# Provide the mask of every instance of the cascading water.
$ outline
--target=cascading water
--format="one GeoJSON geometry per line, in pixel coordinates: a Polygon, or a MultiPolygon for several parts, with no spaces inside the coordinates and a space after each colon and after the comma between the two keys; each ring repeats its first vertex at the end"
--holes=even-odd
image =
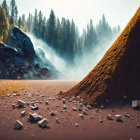
{"type": "MultiPolygon", "coordinates": [[[[110,46],[114,40],[114,39],[105,44],[102,42],[100,46],[96,46],[96,48],[92,48],[94,49],[88,53],[88,56],[85,56],[81,58],[75,58],[75,64],[77,65],[69,66],[68,65],[67,61],[63,59],[59,56],[57,54],[49,45],[40,39],[38,39],[34,36],[33,35],[29,35],[31,39],[35,49],[36,53],[41,57],[41,54],[43,53],[46,58],[45,60],[44,57],[41,58],[42,62],[40,62],[40,65],[44,66],[46,62],[44,61],[48,61],[65,77],[62,77],[62,80],[80,80],[85,77],[94,66],[98,63],[110,46]],[[42,53],[40,53],[40,49],[41,51],[42,53]]],[[[47,69],[49,66],[48,64],[48,66],[47,69]]]]}

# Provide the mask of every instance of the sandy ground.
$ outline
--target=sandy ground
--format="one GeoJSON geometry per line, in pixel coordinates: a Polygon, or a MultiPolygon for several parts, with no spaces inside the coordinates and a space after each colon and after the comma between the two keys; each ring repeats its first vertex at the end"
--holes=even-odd
{"type": "Polygon", "coordinates": [[[66,91],[75,85],[78,82],[66,81],[24,81],[30,86],[19,96],[7,97],[0,97],[0,140],[32,140],[30,139],[37,140],[78,140],[76,139],[83,140],[140,140],[140,129],[135,126],[140,123],[140,110],[132,110],[130,106],[120,107],[114,107],[106,109],[99,109],[99,112],[97,112],[97,107],[87,111],[88,115],[84,115],[84,119],[82,119],[78,116],[81,112],[72,110],[72,107],[77,107],[76,103],[70,102],[66,102],[67,109],[63,109],[63,105],[62,101],[56,98],[59,91],[66,91]],[[42,129],[36,123],[32,124],[26,120],[31,112],[36,112],[43,116],[47,118],[49,123],[48,124],[49,128],[42,129]],[[30,106],[25,106],[25,108],[20,108],[12,109],[11,105],[17,102],[20,99],[26,102],[36,101],[40,100],[43,104],[38,104],[39,109],[36,111],[31,110],[30,106]],[[16,120],[20,120],[23,124],[23,129],[19,130],[14,130],[14,124],[16,120]],[[122,115],[123,122],[118,122],[114,119],[116,114],[122,115]],[[26,116],[20,118],[21,111],[26,110],[26,116]],[[111,114],[114,120],[108,120],[106,117],[107,114],[111,114]],[[50,116],[50,112],[53,110],[56,114],[56,116],[50,116]],[[45,105],[45,99],[49,101],[49,105],[45,105]],[[130,117],[125,117],[126,112],[130,114],[130,117]],[[56,123],[55,118],[59,118],[58,119],[60,123],[56,123]],[[75,123],[79,123],[79,127],[75,127],[75,123]],[[47,98],[53,97],[56,99],[52,100],[47,98]],[[56,107],[57,104],[60,107],[56,107]],[[103,122],[98,121],[102,120],[103,122]],[[43,97],[40,95],[44,95],[43,97]]]}

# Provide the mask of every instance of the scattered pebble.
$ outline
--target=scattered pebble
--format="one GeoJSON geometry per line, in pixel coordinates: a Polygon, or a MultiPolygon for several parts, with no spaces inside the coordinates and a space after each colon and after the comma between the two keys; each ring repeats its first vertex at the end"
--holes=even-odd
{"type": "Polygon", "coordinates": [[[30,102],[26,102],[26,105],[30,105],[30,102]]]}
{"type": "Polygon", "coordinates": [[[65,104],[66,104],[66,100],[64,99],[62,99],[62,103],[65,104]]]}
{"type": "Polygon", "coordinates": [[[28,120],[31,122],[36,122],[42,119],[42,116],[38,115],[40,114],[34,113],[33,114],[31,113],[30,112],[28,120]]]}
{"type": "Polygon", "coordinates": [[[15,94],[14,92],[13,96],[17,96],[16,92],[15,94]]]}
{"type": "Polygon", "coordinates": [[[15,109],[16,107],[16,105],[14,104],[12,104],[12,108],[15,109]]]}
{"type": "Polygon", "coordinates": [[[131,116],[127,113],[125,113],[125,117],[129,117],[131,116]]]}
{"type": "Polygon", "coordinates": [[[56,116],[56,115],[52,110],[50,113],[50,116],[56,116]]]}
{"type": "Polygon", "coordinates": [[[77,123],[74,124],[76,125],[74,126],[79,127],[79,124],[77,123]]]}
{"type": "Polygon", "coordinates": [[[78,114],[80,118],[82,118],[83,120],[84,116],[83,114],[82,114],[78,114]]]}
{"type": "Polygon", "coordinates": [[[78,112],[79,110],[81,113],[82,109],[83,108],[78,108],[78,112]]]}
{"type": "Polygon", "coordinates": [[[113,120],[112,116],[109,114],[107,114],[107,119],[109,120],[113,120]]]}
{"type": "Polygon", "coordinates": [[[58,118],[56,118],[56,123],[59,123],[58,118]]]}
{"type": "Polygon", "coordinates": [[[73,111],[77,111],[77,108],[73,107],[72,108],[73,111]]]}
{"type": "Polygon", "coordinates": [[[49,105],[48,101],[45,101],[45,104],[48,105],[49,105]]]}
{"type": "Polygon", "coordinates": [[[92,109],[91,105],[87,105],[87,109],[92,109]]]}
{"type": "Polygon", "coordinates": [[[64,103],[63,109],[67,109],[66,105],[64,103]]]}
{"type": "Polygon", "coordinates": [[[17,130],[22,129],[23,125],[19,120],[16,120],[15,125],[14,123],[14,128],[17,130]]]}
{"type": "Polygon", "coordinates": [[[117,114],[116,116],[115,114],[116,120],[117,121],[122,121],[121,116],[122,115],[117,114]]]}
{"type": "Polygon", "coordinates": [[[92,114],[90,117],[90,119],[93,119],[94,118],[92,114]]]}
{"type": "Polygon", "coordinates": [[[83,104],[81,103],[80,102],[79,107],[82,107],[83,104]]]}
{"type": "Polygon", "coordinates": [[[25,116],[26,112],[25,110],[21,112],[21,116],[25,116]]]}
{"type": "Polygon", "coordinates": [[[10,95],[12,94],[7,94],[8,97],[12,96],[10,95]]]}
{"type": "Polygon", "coordinates": [[[83,114],[86,115],[87,115],[89,114],[85,111],[87,110],[83,110],[83,114]]]}
{"type": "Polygon", "coordinates": [[[99,122],[103,123],[103,120],[101,119],[99,119],[99,122]]]}
{"type": "Polygon", "coordinates": [[[45,118],[43,119],[38,122],[38,125],[42,128],[46,127],[47,123],[48,123],[47,118],[45,118]]]}
{"type": "Polygon", "coordinates": [[[24,107],[26,104],[24,101],[20,100],[19,99],[17,103],[19,107],[24,107]]]}
{"type": "Polygon", "coordinates": [[[37,105],[35,103],[33,107],[32,105],[31,108],[33,110],[38,110],[39,109],[37,105]]]}
{"type": "Polygon", "coordinates": [[[137,123],[136,128],[140,128],[140,124],[138,124],[137,123]]]}

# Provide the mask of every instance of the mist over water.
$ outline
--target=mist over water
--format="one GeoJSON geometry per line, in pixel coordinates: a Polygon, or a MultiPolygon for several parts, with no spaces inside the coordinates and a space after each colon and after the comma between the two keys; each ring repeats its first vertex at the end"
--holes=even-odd
{"type": "MultiPolygon", "coordinates": [[[[100,45],[97,46],[91,50],[88,54],[81,57],[75,57],[75,62],[73,65],[69,66],[67,62],[67,61],[62,58],[46,43],[43,40],[39,39],[38,39],[34,36],[30,34],[31,35],[29,35],[32,41],[36,52],[37,52],[39,48],[42,49],[47,59],[55,66],[58,71],[62,73],[62,75],[64,75],[61,80],[82,80],[96,65],[101,59],[114,41],[116,39],[110,40],[107,43],[101,42],[100,45]]],[[[43,59],[42,58],[42,64],[46,63],[44,62],[43,61],[47,61],[44,59],[43,59]]]]}

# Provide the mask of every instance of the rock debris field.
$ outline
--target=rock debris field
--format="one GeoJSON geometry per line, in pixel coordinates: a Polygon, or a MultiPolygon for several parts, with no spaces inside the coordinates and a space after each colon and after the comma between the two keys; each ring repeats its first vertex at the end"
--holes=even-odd
{"type": "MultiPolygon", "coordinates": [[[[140,111],[132,108],[131,105],[125,106],[123,104],[120,106],[114,106],[110,108],[104,108],[103,104],[100,108],[94,108],[89,105],[85,105],[82,103],[83,101],[79,96],[65,99],[60,97],[59,94],[60,91],[66,91],[78,82],[67,82],[63,81],[59,82],[53,81],[24,81],[29,84],[29,88],[20,93],[14,93],[0,98],[0,137],[3,139],[18,139],[16,138],[25,139],[51,139],[51,140],[59,138],[60,139],[86,139],[84,138],[91,139],[100,139],[104,138],[109,139],[115,139],[119,140],[132,139],[136,140],[140,139],[140,111]]],[[[132,105],[137,105],[134,101],[132,105]]]]}

